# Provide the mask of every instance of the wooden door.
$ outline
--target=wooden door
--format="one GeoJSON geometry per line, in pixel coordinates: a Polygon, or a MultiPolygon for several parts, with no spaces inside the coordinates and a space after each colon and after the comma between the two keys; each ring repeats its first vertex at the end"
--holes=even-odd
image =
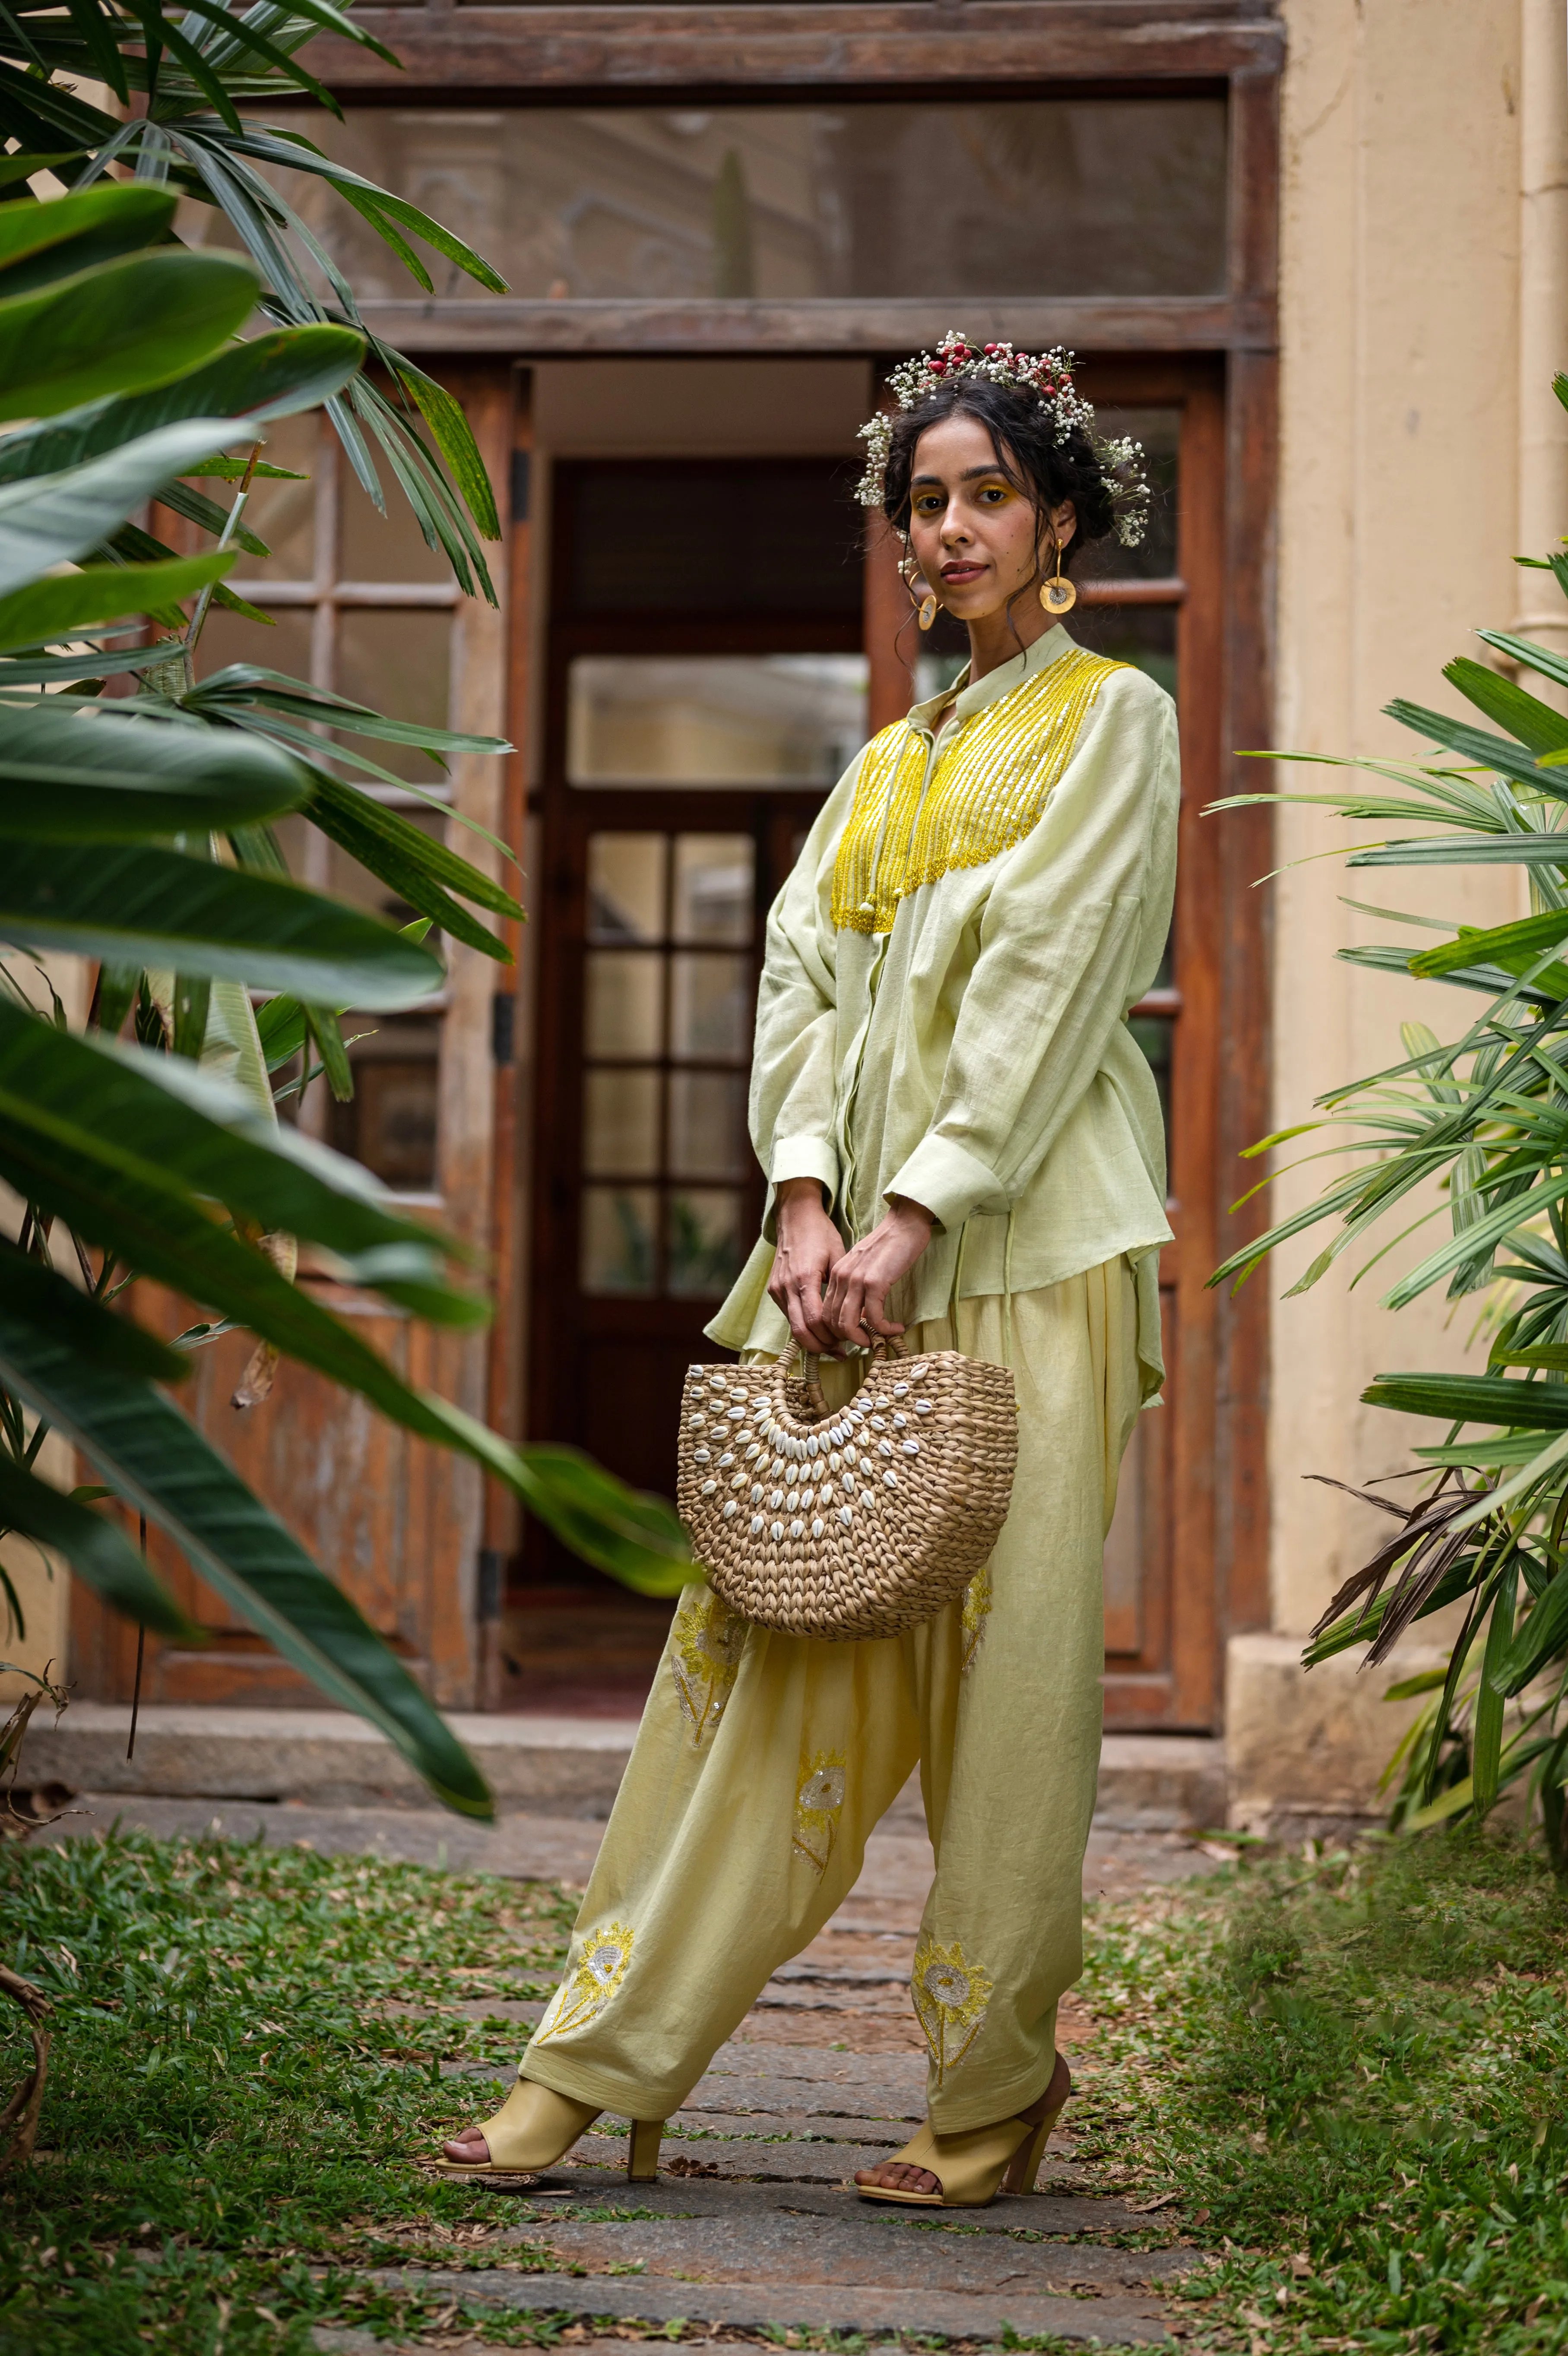
{"type": "MultiPolygon", "coordinates": [[[[248,517],[271,550],[231,584],[274,617],[272,634],[216,613],[202,641],[203,669],[242,659],[331,688],[395,715],[493,734],[504,733],[504,614],[458,595],[444,559],[428,550],[394,489],[383,519],[358,487],[324,418],[311,415],[270,428],[267,456],[309,479],[261,486],[248,517]]],[[[200,1353],[183,1405],[246,1480],[344,1587],[441,1704],[462,1707],[477,1699],[480,1478],[473,1465],[415,1440],[309,1370],[284,1365],[267,1402],[239,1413],[229,1404],[252,1344],[231,1333],[200,1353]]],[[[493,1216],[492,1004],[510,989],[510,969],[447,942],[448,984],[437,1000],[407,1015],[346,1016],[358,1087],[353,1103],[335,1107],[318,1080],[292,1111],[307,1130],[361,1160],[406,1202],[484,1250],[493,1216]]],[[[141,1692],[147,1700],[309,1703],[320,1697],[253,1633],[233,1620],[160,1534],[152,1534],[153,1560],[203,1632],[200,1644],[172,1648],[148,1637],[141,1692]]],[[[349,1316],[408,1380],[486,1413],[486,1339],[423,1328],[390,1307],[345,1291],[306,1263],[298,1280],[349,1316]]],[[[506,763],[494,757],[456,759],[446,777],[419,754],[375,746],[381,764],[409,782],[369,789],[494,873],[495,854],[452,816],[460,812],[498,831],[504,821],[506,763]]],[[[82,1695],[109,1701],[131,1697],[136,1633],[79,1587],[73,1595],[73,1674],[82,1695]]],[[[506,481],[513,384],[510,369],[436,368],[464,404],[494,480],[506,481]]],[[[408,913],[302,821],[285,821],[285,849],[301,880],[395,916],[408,913]]],[[[144,1293],[140,1313],[171,1333],[192,1321],[186,1304],[144,1293]]],[[[489,552],[504,606],[506,568],[489,552]]]]}

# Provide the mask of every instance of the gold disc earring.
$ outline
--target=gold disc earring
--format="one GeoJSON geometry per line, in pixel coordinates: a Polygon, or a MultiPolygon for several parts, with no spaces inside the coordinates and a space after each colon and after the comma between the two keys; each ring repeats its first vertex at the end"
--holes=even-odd
{"type": "Polygon", "coordinates": [[[1040,605],[1047,613],[1058,617],[1071,611],[1077,601],[1077,591],[1072,582],[1061,574],[1062,543],[1058,537],[1055,543],[1056,568],[1054,577],[1042,583],[1038,594],[1040,605]]]}
{"type": "Polygon", "coordinates": [[[938,608],[938,600],[933,594],[929,594],[919,604],[918,616],[918,626],[922,632],[929,632],[933,626],[938,608]]]}

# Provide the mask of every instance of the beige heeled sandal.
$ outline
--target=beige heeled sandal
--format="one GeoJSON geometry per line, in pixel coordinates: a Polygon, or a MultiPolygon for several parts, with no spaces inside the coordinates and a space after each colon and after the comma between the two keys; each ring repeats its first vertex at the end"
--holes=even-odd
{"type": "Polygon", "coordinates": [[[1070,2072],[1058,2053],[1047,2094],[1049,2105],[1037,2121],[1016,2116],[957,2134],[937,2135],[926,2121],[908,2144],[882,2165],[905,2164],[936,2176],[940,2189],[934,2193],[855,2182],[854,2189],[863,2199],[902,2204],[962,2208],[989,2205],[1000,2192],[1032,2192],[1047,2144],[1071,2092],[1070,2072]]]}
{"type": "MultiPolygon", "coordinates": [[[[441,2172],[452,2177],[480,2179],[533,2174],[558,2162],[601,2114],[597,2108],[562,2095],[536,2082],[519,2078],[499,2113],[478,2125],[489,2155],[483,2162],[461,2162],[444,2157],[438,2164],[441,2172]]],[[[663,2120],[632,2122],[628,2142],[627,2176],[629,2182],[656,2180],[663,2120]]]]}

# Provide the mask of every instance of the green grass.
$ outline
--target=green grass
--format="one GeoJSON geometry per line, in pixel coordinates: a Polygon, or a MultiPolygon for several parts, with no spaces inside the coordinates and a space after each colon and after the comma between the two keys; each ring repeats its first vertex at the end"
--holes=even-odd
{"type": "MultiPolygon", "coordinates": [[[[253,1846],[161,1843],[135,1835],[97,1842],[0,1847],[0,1953],[52,1996],[54,2050],[38,2159],[0,2186],[0,2348],[9,2356],[128,2356],[151,2345],[177,2356],[304,2356],[316,2320],[411,2339],[482,2314],[483,2270],[499,2263],[550,2272],[549,2217],[603,2208],[528,2207],[424,2178],[412,2162],[473,2110],[472,2083],[440,2075],[444,2062],[511,2065],[527,2030],[503,2019],[470,2019],[475,2004],[545,1995],[564,1954],[571,1904],[554,1889],[253,1846]],[[475,2302],[377,2284],[369,2269],[414,2262],[474,2273],[475,2302]]],[[[1521,2356],[1568,2346],[1568,1902],[1538,1858],[1506,1836],[1468,1833],[1374,1845],[1355,1855],[1258,1863],[1095,1915],[1081,1993],[1100,2024],[1069,2120],[1103,2190],[1181,2197],[1120,2240],[1131,2247],[1180,2232],[1208,2254],[1172,2308],[1187,2345],[1249,2351],[1477,2350],[1521,2356]]],[[[570,2317],[491,2316],[482,2328],[493,2344],[553,2344],[585,2336],[570,2317]]],[[[20,2075],[27,2051],[14,2008],[0,2013],[0,2094],[20,2075]]],[[[859,2356],[854,2340],[797,2331],[785,2344],[859,2356]]],[[[1008,2348],[1055,2348],[1010,2333],[1008,2348]]]]}
{"type": "Polygon", "coordinates": [[[1213,2259],[1188,2285],[1185,2316],[1192,2340],[1262,2350],[1482,2350],[1514,2356],[1568,2344],[1568,1902],[1538,1855],[1502,1833],[1467,1832],[1376,1844],[1356,1853],[1242,1867],[1218,1881],[1102,1912],[1092,1930],[1084,1995],[1101,2020],[1097,2063],[1074,2114],[1083,2156],[1099,2162],[1107,2183],[1181,2190],[1181,2222],[1213,2259]]]}
{"type": "MultiPolygon", "coordinates": [[[[392,2327],[401,2303],[354,2280],[354,2269],[424,2256],[447,2266],[484,2261],[475,2244],[499,2222],[472,2188],[429,2181],[411,2163],[472,2112],[472,2088],[439,2074],[443,2061],[514,2062],[528,2030],[505,2019],[477,2023],[451,2008],[466,2002],[546,1996],[564,1951],[573,1906],[554,1889],[258,1846],[165,1843],[134,1836],[0,1849],[0,1903],[7,1960],[52,1997],[54,2044],[37,2164],[7,2180],[0,2232],[0,2344],[10,2356],[106,2356],[147,2346],[211,2356],[306,2348],[306,2322],[330,2317],[392,2327]]],[[[20,2076],[30,2051],[7,2005],[0,2064],[6,2088],[20,2076]]],[[[523,2249],[520,2263],[551,2266],[547,2251],[523,2249]]]]}

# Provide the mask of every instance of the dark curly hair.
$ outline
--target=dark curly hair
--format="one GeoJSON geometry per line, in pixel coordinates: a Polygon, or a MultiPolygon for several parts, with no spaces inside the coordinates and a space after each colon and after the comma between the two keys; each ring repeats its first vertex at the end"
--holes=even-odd
{"type": "Polygon", "coordinates": [[[894,419],[885,477],[884,512],[896,530],[907,537],[910,526],[912,460],[921,434],[954,415],[972,415],[987,428],[1000,472],[1033,504],[1042,534],[1052,509],[1070,499],[1076,513],[1076,530],[1062,556],[1062,569],[1069,573],[1082,546],[1108,536],[1115,527],[1114,503],[1088,436],[1078,425],[1058,444],[1056,422],[1031,391],[968,377],[942,384],[894,419]]]}

